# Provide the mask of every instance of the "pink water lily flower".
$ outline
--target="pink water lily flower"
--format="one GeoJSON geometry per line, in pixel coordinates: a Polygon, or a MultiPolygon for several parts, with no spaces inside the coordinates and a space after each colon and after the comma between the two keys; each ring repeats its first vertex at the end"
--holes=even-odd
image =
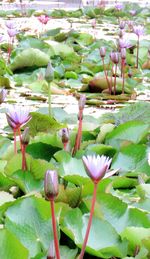
{"type": "Polygon", "coordinates": [[[111,163],[112,159],[103,155],[101,156],[91,155],[93,156],[89,155],[87,156],[83,156],[82,160],[85,167],[86,171],[88,175],[92,180],[94,182],[99,182],[102,178],[107,177],[107,173],[111,163]]]}
{"type": "Polygon", "coordinates": [[[29,109],[28,109],[24,107],[23,108],[18,106],[12,106],[8,108],[6,114],[7,120],[10,127],[14,129],[18,129],[19,128],[28,122],[31,118],[31,116],[29,114],[29,109]]]}
{"type": "Polygon", "coordinates": [[[46,25],[50,19],[51,18],[46,15],[42,15],[38,17],[38,19],[41,23],[46,25]]]}

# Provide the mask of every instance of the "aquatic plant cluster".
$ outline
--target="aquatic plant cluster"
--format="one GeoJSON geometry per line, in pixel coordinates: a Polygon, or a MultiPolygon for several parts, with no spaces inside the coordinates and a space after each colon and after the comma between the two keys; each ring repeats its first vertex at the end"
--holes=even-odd
{"type": "Polygon", "coordinates": [[[6,36],[2,33],[0,37],[1,44],[0,107],[0,113],[8,125],[1,126],[0,145],[0,241],[0,257],[4,259],[46,259],[119,258],[124,259],[128,258],[145,259],[150,258],[150,106],[149,102],[135,101],[139,91],[149,91],[150,65],[150,41],[146,38],[150,30],[148,17],[150,8],[142,8],[137,5],[135,9],[131,4],[123,5],[118,3],[112,8],[105,8],[105,0],[96,7],[88,7],[73,11],[57,10],[35,12],[22,9],[22,15],[33,15],[42,27],[31,35],[25,34],[18,30],[14,20],[6,19],[4,25],[7,29],[6,36]],[[63,108],[53,107],[53,94],[62,94],[70,98],[76,98],[78,102],[78,109],[72,113],[67,113],[63,108]],[[86,115],[86,108],[92,105],[101,108],[122,108],[114,112],[108,112],[96,118],[92,115],[86,115]],[[61,28],[46,29],[55,17],[60,19],[65,17],[69,25],[68,31],[61,28]],[[104,22],[112,28],[110,40],[99,38],[98,30],[104,22]],[[75,25],[80,19],[89,24],[89,32],[85,32],[75,29],[75,25]],[[19,98],[15,101],[11,96],[14,90],[16,96],[19,90],[19,98]],[[25,103],[19,101],[23,96],[25,103]],[[28,107],[28,100],[33,100],[28,107]],[[33,106],[34,100],[39,101],[33,106]],[[38,104],[44,102],[44,106],[38,104]]]}

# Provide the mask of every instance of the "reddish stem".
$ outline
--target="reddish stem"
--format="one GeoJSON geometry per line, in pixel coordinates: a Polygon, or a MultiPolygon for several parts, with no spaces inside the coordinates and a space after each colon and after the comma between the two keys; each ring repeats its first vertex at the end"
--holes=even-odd
{"type": "Polygon", "coordinates": [[[26,146],[28,146],[23,144],[22,147],[22,170],[25,171],[27,170],[26,157],[26,146]]]}
{"type": "Polygon", "coordinates": [[[105,68],[104,58],[102,56],[103,67],[105,76],[107,83],[109,91],[110,95],[111,93],[111,87],[108,77],[107,72],[105,68]]]}
{"type": "Polygon", "coordinates": [[[17,154],[17,150],[16,141],[16,129],[13,129],[14,133],[14,153],[17,154]]]}
{"type": "Polygon", "coordinates": [[[50,202],[51,209],[52,223],[53,231],[54,239],[55,251],[56,255],[56,259],[60,259],[59,243],[58,241],[57,232],[57,228],[55,216],[54,203],[54,199],[51,199],[50,202]]]}
{"type": "Polygon", "coordinates": [[[136,68],[138,68],[138,64],[139,56],[139,37],[138,35],[137,46],[137,50],[136,63],[136,68]]]}
{"type": "Polygon", "coordinates": [[[22,140],[20,127],[19,126],[18,131],[20,142],[20,147],[22,153],[22,140]]]}
{"type": "Polygon", "coordinates": [[[90,215],[87,228],[84,241],[81,252],[79,256],[79,259],[82,259],[84,255],[86,246],[88,239],[89,234],[91,226],[93,214],[94,213],[94,209],[96,200],[97,186],[97,182],[94,183],[94,188],[92,202],[90,213],[90,215]]]}
{"type": "Polygon", "coordinates": [[[68,150],[67,146],[68,148],[68,142],[64,142],[66,143],[63,143],[64,150],[67,151],[68,150]]]}
{"type": "Polygon", "coordinates": [[[124,72],[125,64],[125,59],[122,59],[122,94],[124,94],[124,89],[125,75],[125,70],[124,72]]]}
{"type": "Polygon", "coordinates": [[[11,37],[9,38],[8,47],[8,63],[10,63],[10,59],[12,48],[12,46],[11,37]]]}
{"type": "Polygon", "coordinates": [[[115,69],[114,82],[114,96],[116,93],[116,80],[117,68],[117,64],[115,65],[115,69]]]}

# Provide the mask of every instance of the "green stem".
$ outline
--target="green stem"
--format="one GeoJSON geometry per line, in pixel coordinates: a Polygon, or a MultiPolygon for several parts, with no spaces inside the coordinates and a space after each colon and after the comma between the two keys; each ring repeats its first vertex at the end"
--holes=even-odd
{"type": "Polygon", "coordinates": [[[52,199],[50,200],[51,212],[52,220],[52,224],[54,239],[55,251],[56,255],[56,259],[60,259],[59,243],[58,241],[57,232],[57,228],[55,216],[54,203],[54,199],[52,199]]]}
{"type": "Polygon", "coordinates": [[[51,113],[51,83],[48,83],[48,110],[49,116],[53,115],[51,113]]]}
{"type": "Polygon", "coordinates": [[[76,137],[74,148],[72,154],[73,155],[75,155],[76,151],[80,149],[81,142],[82,136],[82,123],[83,113],[83,109],[80,109],[79,112],[79,117],[78,118],[79,122],[78,127],[78,131],[76,137]]]}
{"type": "Polygon", "coordinates": [[[94,188],[92,202],[90,213],[90,215],[87,228],[84,241],[81,252],[79,256],[79,259],[82,259],[84,255],[86,246],[88,239],[89,234],[91,226],[93,214],[94,213],[94,209],[96,200],[97,186],[97,182],[94,183],[94,188]]]}

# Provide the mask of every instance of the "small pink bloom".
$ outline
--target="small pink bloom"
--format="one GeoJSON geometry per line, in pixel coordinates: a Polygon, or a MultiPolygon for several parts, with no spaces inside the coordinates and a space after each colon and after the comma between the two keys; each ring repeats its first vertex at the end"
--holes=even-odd
{"type": "Polygon", "coordinates": [[[50,19],[47,15],[42,15],[38,17],[38,19],[41,23],[46,25],[50,19]]]}

